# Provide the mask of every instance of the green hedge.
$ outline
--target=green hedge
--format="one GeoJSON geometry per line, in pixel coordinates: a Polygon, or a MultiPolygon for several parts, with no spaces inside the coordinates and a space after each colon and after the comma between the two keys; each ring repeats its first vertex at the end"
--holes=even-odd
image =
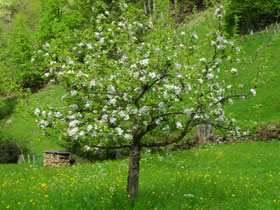
{"type": "Polygon", "coordinates": [[[236,24],[236,17],[238,17],[238,25],[239,32],[243,34],[247,33],[251,30],[259,30],[270,24],[280,20],[280,0],[226,0],[227,2],[225,20],[226,18],[226,26],[227,30],[231,35],[233,32],[233,30],[236,24]]]}

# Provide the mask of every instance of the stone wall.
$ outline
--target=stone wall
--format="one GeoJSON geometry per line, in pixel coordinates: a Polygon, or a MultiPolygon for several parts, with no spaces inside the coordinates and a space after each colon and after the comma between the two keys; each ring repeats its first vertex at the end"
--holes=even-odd
{"type": "Polygon", "coordinates": [[[56,154],[48,153],[44,153],[44,166],[54,166],[58,167],[65,166],[69,166],[70,164],[70,154],[56,154]]]}

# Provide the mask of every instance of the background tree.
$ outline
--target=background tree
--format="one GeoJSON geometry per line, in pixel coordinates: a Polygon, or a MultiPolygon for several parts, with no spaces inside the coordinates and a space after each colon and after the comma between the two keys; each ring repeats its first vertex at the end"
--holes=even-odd
{"type": "Polygon", "coordinates": [[[226,23],[226,28],[228,33],[232,34],[235,26],[237,25],[239,31],[243,34],[249,33],[252,30],[258,30],[262,29],[270,24],[274,23],[280,20],[280,4],[279,0],[272,0],[268,1],[264,0],[226,0],[226,9],[227,13],[225,17],[226,23]]]}
{"type": "Polygon", "coordinates": [[[127,188],[128,196],[134,201],[138,192],[139,165],[141,149],[147,147],[165,146],[182,140],[196,125],[205,124],[211,124],[217,128],[227,130],[238,135],[240,128],[235,125],[235,120],[228,117],[223,108],[224,103],[232,103],[235,98],[246,98],[250,93],[256,95],[255,89],[259,84],[254,80],[253,86],[248,89],[244,89],[242,84],[238,84],[236,78],[243,74],[243,69],[227,68],[230,64],[241,61],[237,57],[240,49],[232,42],[225,39],[222,32],[223,26],[222,20],[224,12],[222,7],[217,8],[215,12],[217,19],[216,28],[212,34],[212,40],[208,47],[208,57],[204,56],[204,49],[197,45],[197,36],[195,32],[189,31],[186,25],[179,27],[175,25],[169,11],[169,3],[163,0],[157,2],[152,19],[147,18],[142,12],[122,2],[115,5],[117,16],[112,16],[106,9],[104,4],[95,5],[92,9],[97,15],[92,28],[85,30],[76,30],[73,37],[66,35],[67,40],[72,40],[67,46],[62,44],[61,39],[57,39],[45,45],[45,51],[35,53],[34,59],[42,57],[48,61],[50,71],[45,74],[49,78],[63,82],[68,92],[63,98],[69,105],[58,110],[52,108],[43,110],[37,108],[33,113],[38,117],[37,124],[46,132],[50,132],[49,128],[57,129],[61,134],[61,138],[68,138],[85,145],[86,150],[126,148],[130,149],[127,188]],[[50,60],[52,56],[43,56],[54,50],[56,60],[50,60]],[[155,142],[153,136],[161,137],[163,142],[155,142]]]}

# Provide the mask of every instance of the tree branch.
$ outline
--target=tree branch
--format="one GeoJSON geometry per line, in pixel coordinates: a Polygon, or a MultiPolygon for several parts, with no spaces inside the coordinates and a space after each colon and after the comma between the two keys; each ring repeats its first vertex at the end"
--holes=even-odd
{"type": "Polygon", "coordinates": [[[184,114],[186,113],[182,112],[178,112],[180,111],[176,112],[173,112],[167,113],[154,117],[153,120],[155,120],[162,117],[171,115],[184,114]]]}
{"type": "Polygon", "coordinates": [[[175,143],[179,141],[184,138],[185,135],[189,132],[189,128],[191,123],[193,120],[193,118],[196,112],[193,112],[190,117],[186,124],[184,129],[180,136],[177,137],[171,140],[166,140],[165,142],[161,142],[157,143],[156,142],[143,144],[139,145],[142,147],[153,147],[164,146],[175,143]]]}
{"type": "Polygon", "coordinates": [[[120,97],[123,95],[116,93],[111,93],[105,92],[91,91],[86,91],[88,92],[84,92],[88,94],[89,93],[97,94],[108,95],[119,96],[120,97]]]}
{"type": "Polygon", "coordinates": [[[225,97],[215,103],[211,106],[210,105],[210,109],[217,105],[218,104],[223,102],[229,99],[233,98],[242,97],[242,96],[246,97],[250,94],[241,94],[237,95],[234,95],[225,97]]]}
{"type": "Polygon", "coordinates": [[[145,85],[142,89],[142,90],[138,96],[134,98],[132,104],[133,104],[137,105],[138,103],[138,102],[145,93],[150,90],[150,89],[154,84],[162,79],[167,75],[165,74],[163,75],[159,78],[155,80],[149,85],[145,85]]]}
{"type": "MultiPolygon", "coordinates": [[[[248,94],[240,94],[228,96],[223,98],[215,103],[211,106],[209,107],[212,108],[218,104],[223,102],[227,100],[232,98],[243,97],[247,97],[252,93],[250,92],[246,93],[248,94]]],[[[259,87],[261,86],[256,84],[253,88],[254,89],[258,88],[259,87]]]]}
{"type": "Polygon", "coordinates": [[[102,149],[118,149],[125,148],[129,148],[132,146],[130,145],[125,145],[119,146],[109,147],[103,146],[93,145],[89,145],[90,147],[102,149]]]}

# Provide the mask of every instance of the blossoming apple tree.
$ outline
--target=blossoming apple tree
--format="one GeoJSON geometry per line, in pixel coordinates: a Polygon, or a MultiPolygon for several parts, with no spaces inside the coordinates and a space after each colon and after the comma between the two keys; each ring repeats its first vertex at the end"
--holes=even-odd
{"type": "Polygon", "coordinates": [[[228,117],[223,108],[224,103],[232,103],[234,99],[245,98],[250,94],[256,95],[257,82],[246,90],[238,81],[238,77],[242,74],[242,69],[233,66],[238,60],[239,48],[225,38],[222,32],[222,20],[223,10],[220,6],[215,13],[217,21],[216,28],[207,49],[200,48],[197,34],[191,31],[185,26],[176,26],[169,15],[167,4],[163,2],[156,7],[152,17],[148,18],[143,14],[125,3],[119,3],[119,10],[113,15],[106,11],[106,7],[102,4],[92,9],[96,15],[91,28],[85,31],[75,31],[44,45],[43,50],[37,51],[34,56],[34,60],[43,58],[48,70],[45,75],[53,81],[58,81],[63,84],[68,92],[63,98],[68,105],[60,109],[36,109],[34,113],[38,118],[37,123],[46,133],[49,127],[55,128],[64,136],[83,145],[88,149],[115,149],[130,148],[127,190],[128,194],[133,200],[137,197],[140,154],[142,148],[168,145],[182,140],[193,127],[200,124],[210,124],[218,128],[230,130],[238,134],[239,129],[235,124],[235,120],[228,117]],[[154,136],[161,138],[162,142],[152,140],[154,136]]]}

